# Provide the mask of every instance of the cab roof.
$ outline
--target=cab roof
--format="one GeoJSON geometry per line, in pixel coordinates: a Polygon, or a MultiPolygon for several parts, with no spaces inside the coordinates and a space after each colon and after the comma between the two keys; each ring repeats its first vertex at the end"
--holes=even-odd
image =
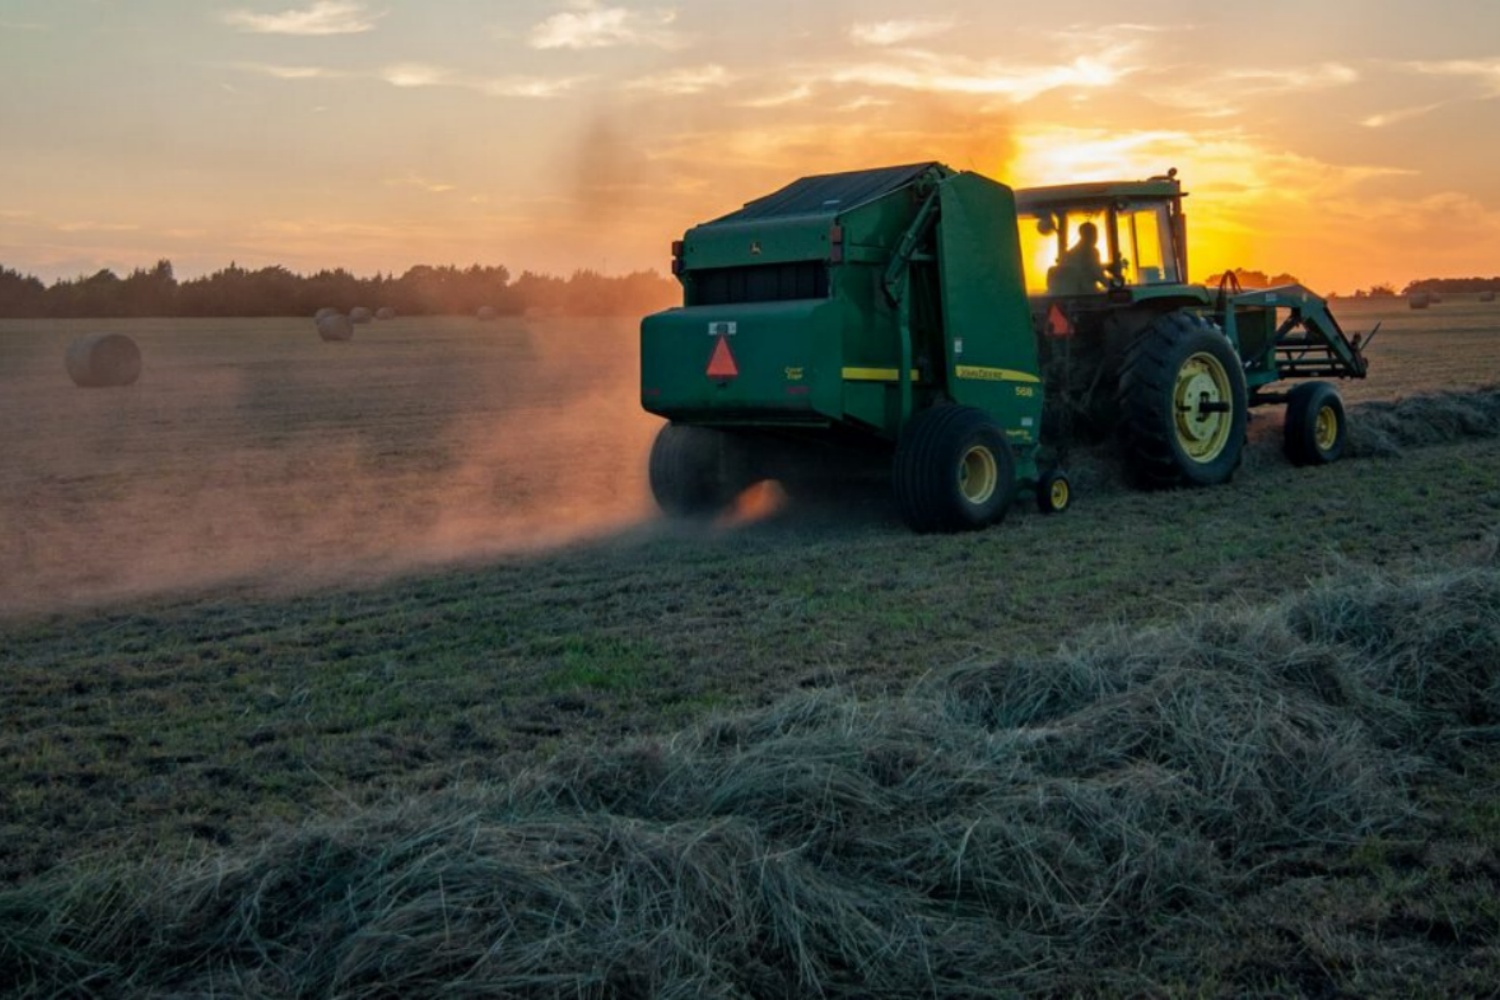
{"type": "Polygon", "coordinates": [[[1090,182],[1029,188],[1016,191],[1017,208],[1022,211],[1056,205],[1074,205],[1094,202],[1106,203],[1122,199],[1162,199],[1186,196],[1175,176],[1161,176],[1139,181],[1090,182]]]}

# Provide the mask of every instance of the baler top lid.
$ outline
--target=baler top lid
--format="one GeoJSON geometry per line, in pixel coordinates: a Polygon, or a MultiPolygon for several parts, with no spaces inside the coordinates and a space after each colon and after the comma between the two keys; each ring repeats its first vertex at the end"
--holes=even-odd
{"type": "Polygon", "coordinates": [[[773,193],[748,202],[739,210],[714,220],[710,224],[740,222],[792,216],[833,216],[874,200],[906,186],[933,168],[942,166],[934,161],[915,164],[805,177],[795,181],[773,193]]]}

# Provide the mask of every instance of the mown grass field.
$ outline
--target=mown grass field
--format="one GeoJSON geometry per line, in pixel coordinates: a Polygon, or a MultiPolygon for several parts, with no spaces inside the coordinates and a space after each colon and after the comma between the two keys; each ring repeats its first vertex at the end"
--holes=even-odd
{"type": "MultiPolygon", "coordinates": [[[[1258,414],[1245,467],[1228,488],[1146,496],[1121,489],[1107,459],[1080,457],[1076,507],[1055,519],[1019,506],[1001,527],[966,537],[912,537],[880,496],[689,528],[652,517],[641,471],[654,424],[635,411],[630,325],[404,320],[359,329],[352,344],[321,344],[308,323],[122,324],[147,355],[142,383],[117,393],[73,390],[60,359],[74,326],[9,323],[0,328],[0,425],[8,449],[0,478],[0,883],[0,958],[27,970],[37,994],[91,974],[103,995],[231,990],[260,995],[379,995],[408,971],[359,965],[355,974],[255,956],[316,934],[256,925],[257,947],[173,965],[169,928],[204,919],[205,888],[198,865],[268,880],[275,870],[363,872],[389,915],[396,869],[335,858],[451,851],[447,833],[533,830],[571,871],[601,873],[568,891],[608,893],[610,850],[574,851],[604,823],[653,823],[650,844],[624,836],[621,858],[685,856],[698,834],[674,840],[694,809],[641,804],[625,793],[714,769],[694,727],[728,727],[748,755],[725,773],[752,773],[757,746],[781,768],[760,775],[772,790],[707,815],[752,824],[811,803],[782,851],[817,842],[842,891],[858,881],[837,859],[866,856],[859,833],[888,823],[829,792],[799,793],[798,769],[819,747],[777,758],[797,706],[846,705],[817,725],[859,745],[864,717],[880,772],[906,779],[961,748],[892,735],[923,732],[918,690],[966,690],[952,678],[1029,663],[1063,674],[1073,647],[1116,665],[1162,641],[1138,630],[1186,628],[1196,670],[1216,642],[1253,664],[1243,638],[1300,601],[1343,623],[1435,622],[1451,604],[1464,610],[1421,650],[1463,648],[1473,712],[1423,707],[1408,745],[1386,739],[1409,690],[1380,681],[1375,701],[1327,696],[1285,732],[1330,731],[1326,746],[1363,748],[1327,787],[1360,789],[1359,808],[1285,829],[1255,816],[1248,777],[1242,829],[1155,785],[1154,811],[1186,815],[1184,827],[1154,828],[1133,811],[1109,872],[1150,857],[1183,892],[1131,890],[1135,914],[1056,871],[1054,895],[1077,894],[1078,911],[1009,910],[952,886],[924,895],[1019,926],[1027,937],[986,957],[1004,989],[1192,995],[1474,993],[1500,979],[1498,760],[1489,741],[1500,619],[1492,588],[1459,601],[1454,580],[1493,578],[1500,496],[1500,372],[1500,313],[1492,304],[1452,301],[1421,313],[1397,304],[1337,303],[1346,329],[1383,321],[1368,383],[1349,387],[1358,454],[1328,469],[1294,469],[1279,456],[1277,412],[1258,414]],[[150,934],[121,915],[160,906],[150,934]],[[1219,852],[1207,869],[1182,858],[1219,852]]],[[[619,980],[543,947],[477,981],[517,995],[680,995],[901,994],[922,979],[861,978],[856,941],[809,941],[803,968],[782,935],[751,950],[780,970],[730,983],[723,971],[619,980]]],[[[1032,761],[1055,784],[1123,767],[1193,770],[1174,749],[1087,765],[1032,761]]],[[[1350,657],[1339,683],[1352,692],[1379,651],[1354,635],[1291,656],[1299,663],[1350,657]]],[[[915,828],[979,808],[953,785],[895,826],[915,828]]],[[[462,951],[407,991],[457,995],[462,951]]],[[[927,980],[940,993],[958,996],[972,941],[927,980]]],[[[1025,722],[1033,736],[1084,725],[1059,708],[1025,722]]],[[[650,946],[633,941],[620,962],[674,967],[650,946]]],[[[1242,706],[1297,700],[1269,680],[1242,706]]],[[[616,920],[661,902],[622,895],[616,920]]],[[[470,873],[514,883],[533,869],[470,873]]],[[[487,910],[457,886],[466,919],[487,910]]],[[[317,913],[320,895],[287,896],[317,913]]],[[[1108,795],[1137,802],[1133,782],[1108,795]]]]}

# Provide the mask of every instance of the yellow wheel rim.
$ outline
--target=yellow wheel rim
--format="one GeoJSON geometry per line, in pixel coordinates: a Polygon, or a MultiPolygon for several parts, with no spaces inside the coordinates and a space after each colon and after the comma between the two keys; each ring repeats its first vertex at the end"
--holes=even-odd
{"type": "Polygon", "coordinates": [[[978,505],[987,502],[995,493],[999,479],[997,462],[993,453],[988,448],[977,445],[968,449],[962,457],[958,472],[958,483],[961,494],[969,503],[978,505]]]}
{"type": "Polygon", "coordinates": [[[1069,485],[1066,480],[1059,478],[1052,481],[1049,492],[1049,500],[1052,511],[1063,511],[1067,506],[1070,499],[1069,485]]]}
{"type": "Polygon", "coordinates": [[[1188,358],[1180,368],[1174,385],[1173,400],[1176,434],[1181,448],[1190,459],[1199,463],[1211,462],[1222,453],[1229,441],[1234,417],[1233,409],[1221,410],[1219,406],[1232,406],[1233,400],[1228,372],[1220,360],[1212,354],[1201,351],[1188,358]]]}
{"type": "Polygon", "coordinates": [[[1338,439],[1339,427],[1339,418],[1331,405],[1323,405],[1316,414],[1314,429],[1314,439],[1317,447],[1320,451],[1327,452],[1333,449],[1338,439]]]}

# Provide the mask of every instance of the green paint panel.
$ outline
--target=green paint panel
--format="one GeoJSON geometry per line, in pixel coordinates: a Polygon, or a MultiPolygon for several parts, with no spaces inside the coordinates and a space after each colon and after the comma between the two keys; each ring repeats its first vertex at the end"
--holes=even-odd
{"type": "Polygon", "coordinates": [[[945,180],[940,190],[941,220],[938,227],[938,259],[944,325],[946,372],[949,394],[958,403],[979,407],[995,417],[1015,445],[1036,445],[1040,431],[1042,400],[1037,351],[1023,277],[1014,196],[1008,187],[967,171],[945,180]]]}
{"type": "Polygon", "coordinates": [[[669,418],[733,423],[760,421],[770,424],[817,424],[842,418],[842,362],[838,349],[842,310],[833,300],[799,300],[775,303],[750,303],[673,309],[644,318],[641,331],[641,370],[642,404],[646,410],[669,418]],[[709,374],[721,340],[733,364],[733,375],[709,374]]]}

